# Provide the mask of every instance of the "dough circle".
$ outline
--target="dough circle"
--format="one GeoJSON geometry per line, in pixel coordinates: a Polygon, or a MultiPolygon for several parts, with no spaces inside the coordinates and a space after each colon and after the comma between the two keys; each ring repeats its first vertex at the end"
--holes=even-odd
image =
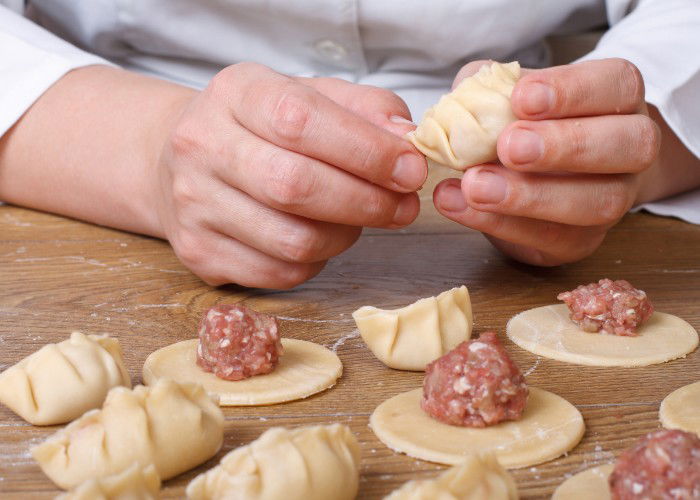
{"type": "Polygon", "coordinates": [[[614,468],[614,464],[606,464],[608,465],[597,466],[577,474],[564,481],[555,491],[551,500],[610,500],[611,497],[609,488],[608,479],[614,468]]]}
{"type": "Polygon", "coordinates": [[[182,341],[162,348],[150,354],[143,365],[143,380],[148,386],[152,385],[160,378],[166,377],[179,382],[188,382],[199,383],[210,393],[218,395],[220,399],[220,406],[249,406],[275,404],[305,398],[329,388],[333,386],[342,373],[342,364],[335,353],[316,343],[296,339],[282,338],[284,353],[274,371],[268,374],[255,376],[239,381],[227,381],[201,369],[196,363],[196,352],[198,339],[182,341]]]}
{"type": "Polygon", "coordinates": [[[370,426],[378,438],[390,448],[416,458],[439,463],[453,465],[463,462],[466,456],[476,453],[493,452],[505,468],[517,468],[539,464],[555,458],[572,449],[584,435],[585,427],[582,415],[573,405],[559,396],[544,390],[531,387],[527,405],[521,419],[483,428],[473,428],[448,425],[432,418],[420,408],[422,388],[403,393],[386,400],[377,407],[370,417],[370,426]]]}
{"type": "Polygon", "coordinates": [[[698,334],[692,326],[682,319],[669,314],[656,312],[639,328],[637,337],[629,337],[598,333],[588,333],[581,330],[570,320],[567,305],[557,304],[531,309],[521,313],[510,319],[507,326],[507,335],[516,345],[537,355],[569,363],[596,366],[618,366],[625,367],[644,366],[661,363],[685,356],[698,346],[698,334]]]}
{"type": "Polygon", "coordinates": [[[693,432],[700,435],[700,382],[696,382],[677,389],[665,397],[660,406],[659,419],[664,427],[670,429],[679,429],[684,431],[693,432]]]}

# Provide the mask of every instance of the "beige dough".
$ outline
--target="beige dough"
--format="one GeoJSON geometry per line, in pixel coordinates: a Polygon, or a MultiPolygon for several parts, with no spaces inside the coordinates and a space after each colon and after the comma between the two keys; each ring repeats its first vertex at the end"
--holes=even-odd
{"type": "Polygon", "coordinates": [[[73,332],[70,338],[59,343],[46,345],[0,374],[0,401],[33,425],[51,425],[69,422],[88,410],[100,407],[110,389],[117,386],[131,387],[130,377],[124,365],[121,348],[117,340],[105,335],[85,335],[79,332],[73,332]]]}
{"type": "Polygon", "coordinates": [[[639,328],[637,337],[629,337],[598,333],[588,333],[581,330],[569,318],[569,310],[565,304],[556,304],[532,309],[519,314],[510,319],[507,326],[507,335],[518,346],[535,354],[556,360],[583,365],[602,366],[620,366],[624,367],[643,366],[664,362],[685,356],[698,346],[698,334],[692,326],[685,321],[673,315],[656,312],[639,328]]]}
{"type": "Polygon", "coordinates": [[[380,404],[370,417],[370,426],[379,439],[390,448],[416,458],[444,464],[454,465],[462,462],[466,456],[476,453],[493,452],[505,468],[517,468],[539,464],[555,458],[572,449],[581,439],[585,430],[584,421],[579,411],[567,401],[559,396],[541,389],[531,387],[526,408],[520,420],[507,422],[484,428],[472,428],[448,425],[432,418],[419,407],[423,389],[417,389],[397,395],[380,404]]]}
{"type": "Polygon", "coordinates": [[[250,444],[237,448],[223,457],[219,465],[193,479],[185,490],[189,499],[198,500],[350,500],[355,498],[358,491],[360,451],[358,441],[346,425],[333,424],[288,429],[277,427],[268,430],[250,444]]]}
{"type": "Polygon", "coordinates": [[[442,96],[438,103],[426,111],[421,122],[415,130],[406,136],[424,155],[436,162],[461,171],[471,166],[497,160],[496,148],[498,135],[510,123],[517,120],[511,108],[510,97],[516,83],[520,76],[520,65],[516,62],[502,64],[494,62],[490,65],[485,65],[475,74],[465,79],[451,92],[442,96]]]}
{"type": "Polygon", "coordinates": [[[165,480],[201,464],[217,453],[223,442],[223,415],[215,400],[198,384],[179,384],[169,379],[161,379],[152,387],[138,386],[131,390],[121,387],[114,388],[108,394],[101,410],[91,410],[32,449],[32,454],[44,473],[58,486],[65,489],[72,488],[89,479],[101,478],[121,472],[135,462],[143,466],[153,464],[160,477],[165,480]]]}
{"type": "Polygon", "coordinates": [[[672,429],[679,429],[684,431],[693,432],[700,435],[700,382],[696,382],[677,389],[664,398],[660,406],[659,417],[662,424],[665,428],[672,429]]]}
{"type": "Polygon", "coordinates": [[[56,500],[158,500],[161,483],[155,468],[152,464],[142,468],[137,462],[120,473],[98,479],[89,479],[76,488],[55,498],[56,500]]]}
{"type": "Polygon", "coordinates": [[[342,373],[342,365],[337,355],[324,347],[314,343],[296,339],[282,338],[284,351],[275,370],[268,374],[255,376],[239,381],[227,381],[201,369],[196,363],[197,338],[180,342],[162,348],[149,355],[143,366],[143,380],[147,385],[151,385],[161,378],[166,377],[181,382],[192,382],[200,384],[209,392],[218,395],[220,406],[249,406],[275,404],[305,398],[329,388],[333,386],[342,373]]]}
{"type": "Polygon", "coordinates": [[[433,479],[409,481],[389,495],[383,500],[517,500],[518,496],[516,484],[513,478],[499,463],[494,454],[471,455],[461,464],[449,469],[433,479]]]}
{"type": "Polygon", "coordinates": [[[468,290],[464,285],[444,292],[435,297],[425,298],[403,308],[392,310],[385,310],[370,306],[364,306],[352,313],[363,340],[378,359],[391,368],[406,370],[423,371],[427,364],[441,356],[470,337],[473,323],[472,310],[468,290]]]}
{"type": "Polygon", "coordinates": [[[555,491],[551,500],[611,500],[608,479],[614,468],[614,465],[609,464],[592,468],[571,477],[562,483],[555,491]]]}

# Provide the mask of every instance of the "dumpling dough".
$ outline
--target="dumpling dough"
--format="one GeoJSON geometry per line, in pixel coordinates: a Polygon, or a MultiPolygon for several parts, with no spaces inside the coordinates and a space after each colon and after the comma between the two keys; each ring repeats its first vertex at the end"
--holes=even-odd
{"type": "Polygon", "coordinates": [[[88,479],[105,477],[119,472],[136,462],[143,466],[154,464],[160,477],[167,479],[199,465],[216,454],[223,442],[223,415],[216,401],[198,384],[180,384],[164,378],[151,387],[138,386],[132,390],[120,387],[111,389],[101,410],[91,410],[32,449],[32,454],[45,474],[58,486],[65,489],[71,488],[88,479]]]}
{"type": "Polygon", "coordinates": [[[152,464],[144,468],[135,462],[132,466],[117,474],[98,479],[89,479],[73,490],[58,496],[55,500],[158,500],[161,483],[155,468],[152,464]]]}
{"type": "Polygon", "coordinates": [[[611,496],[609,486],[608,479],[614,468],[614,464],[609,464],[592,468],[577,474],[564,481],[555,491],[551,500],[610,500],[611,496]]]}
{"type": "Polygon", "coordinates": [[[585,428],[583,419],[579,411],[567,401],[559,396],[541,389],[530,387],[529,398],[521,419],[502,423],[483,428],[472,428],[448,425],[432,418],[419,407],[423,389],[417,389],[397,395],[381,403],[370,416],[370,426],[378,438],[390,448],[416,458],[439,463],[453,465],[461,463],[467,455],[485,452],[494,453],[500,463],[507,468],[516,468],[535,465],[556,458],[576,446],[584,434],[585,428]]]}
{"type": "Polygon", "coordinates": [[[194,500],[350,500],[355,498],[358,489],[360,452],[358,442],[348,427],[340,424],[331,424],[298,428],[290,430],[278,427],[270,429],[250,444],[236,449],[224,456],[218,466],[196,477],[187,487],[187,498],[194,500]]]}
{"type": "Polygon", "coordinates": [[[209,392],[218,395],[220,406],[242,406],[274,404],[304,398],[333,386],[342,373],[342,365],[337,355],[323,346],[302,340],[282,338],[284,353],[279,359],[279,364],[271,373],[260,375],[237,381],[224,380],[200,368],[196,363],[197,339],[183,341],[158,350],[148,356],[143,368],[143,379],[146,384],[151,385],[164,376],[181,382],[194,382],[200,384],[209,392]]]}
{"type": "Polygon", "coordinates": [[[518,62],[503,64],[494,62],[490,65],[485,65],[474,75],[463,80],[452,92],[442,96],[438,103],[426,111],[420,125],[412,132],[407,137],[421,152],[434,161],[457,170],[463,171],[472,166],[497,160],[496,146],[498,135],[509,124],[517,119],[511,108],[510,98],[514,87],[520,76],[520,67],[518,62]]]}
{"type": "Polygon", "coordinates": [[[51,425],[69,422],[88,410],[100,407],[110,389],[117,386],[131,387],[130,377],[125,367],[119,342],[115,339],[105,335],[87,335],[74,331],[68,339],[59,343],[46,345],[0,374],[0,401],[33,425],[51,425]]]}
{"type": "Polygon", "coordinates": [[[370,306],[361,307],[352,314],[364,341],[376,357],[386,365],[394,369],[422,371],[427,364],[451,350],[458,344],[470,338],[473,322],[472,310],[468,290],[464,285],[444,292],[435,297],[424,298],[408,306],[394,310],[385,310],[370,306]]]}
{"type": "Polygon", "coordinates": [[[449,469],[434,479],[409,481],[389,495],[383,500],[433,500],[437,499],[450,500],[518,500],[517,485],[512,477],[499,463],[493,454],[471,455],[461,464],[449,469]]]}
{"type": "Polygon", "coordinates": [[[689,432],[693,432],[700,435],[700,381],[677,389],[667,396],[662,402],[660,408],[659,417],[662,424],[665,428],[672,429],[677,429],[689,432]]]}
{"type": "Polygon", "coordinates": [[[638,337],[630,337],[598,333],[588,333],[583,331],[569,319],[569,311],[565,304],[556,304],[533,309],[520,313],[509,320],[507,327],[507,335],[516,345],[537,355],[561,361],[583,365],[600,366],[620,366],[624,367],[643,366],[669,361],[686,355],[694,350],[698,344],[698,334],[692,326],[685,321],[673,315],[656,312],[638,328],[638,337]]]}

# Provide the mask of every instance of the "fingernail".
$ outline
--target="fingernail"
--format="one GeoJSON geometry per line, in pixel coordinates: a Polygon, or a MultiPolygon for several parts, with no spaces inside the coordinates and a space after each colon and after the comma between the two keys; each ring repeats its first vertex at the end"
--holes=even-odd
{"type": "Polygon", "coordinates": [[[531,163],[536,161],[543,155],[544,149],[544,144],[542,138],[536,133],[530,130],[519,128],[515,128],[510,133],[506,141],[509,159],[514,163],[519,164],[531,163]]]}
{"type": "Polygon", "coordinates": [[[452,184],[448,184],[442,188],[439,193],[439,207],[443,210],[449,212],[461,212],[467,209],[467,204],[460,187],[452,184]]]}
{"type": "Polygon", "coordinates": [[[397,115],[392,115],[389,119],[391,122],[399,124],[404,124],[411,125],[415,126],[415,123],[401,116],[397,115]]]}
{"type": "Polygon", "coordinates": [[[427,175],[427,169],[425,160],[416,154],[406,153],[398,157],[392,173],[392,180],[398,185],[405,189],[412,191],[418,189],[424,182],[427,175]]]}
{"type": "Polygon", "coordinates": [[[496,204],[501,202],[506,198],[508,188],[506,179],[501,175],[489,170],[474,169],[468,172],[468,194],[470,199],[477,203],[490,204],[496,204]]]}
{"type": "Polygon", "coordinates": [[[394,225],[399,226],[403,226],[412,222],[415,216],[416,206],[415,195],[406,195],[399,203],[393,218],[394,225]]]}
{"type": "Polygon", "coordinates": [[[531,83],[526,86],[522,94],[522,108],[527,114],[536,115],[541,114],[549,110],[553,107],[555,98],[554,93],[551,87],[545,84],[539,83],[531,83]]]}

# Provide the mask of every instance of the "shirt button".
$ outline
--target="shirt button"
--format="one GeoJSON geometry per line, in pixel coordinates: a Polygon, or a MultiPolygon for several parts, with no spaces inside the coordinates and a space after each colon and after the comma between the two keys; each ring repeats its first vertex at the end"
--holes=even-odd
{"type": "Polygon", "coordinates": [[[348,54],[347,49],[339,43],[333,40],[328,39],[324,39],[316,42],[314,46],[318,54],[323,58],[331,62],[339,63],[345,60],[348,54]]]}

